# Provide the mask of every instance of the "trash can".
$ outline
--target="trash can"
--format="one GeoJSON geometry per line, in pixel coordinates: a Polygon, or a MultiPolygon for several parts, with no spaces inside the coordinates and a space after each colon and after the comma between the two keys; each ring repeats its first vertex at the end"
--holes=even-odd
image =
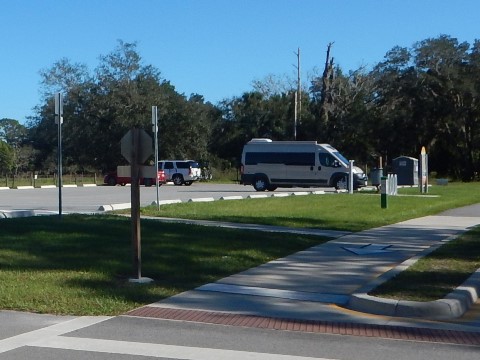
{"type": "Polygon", "coordinates": [[[370,177],[372,186],[377,186],[377,187],[381,185],[381,178],[383,175],[383,169],[381,168],[373,168],[370,173],[370,177]]]}
{"type": "Polygon", "coordinates": [[[418,185],[418,159],[410,157],[405,156],[401,156],[393,159],[393,167],[394,171],[397,175],[397,185],[418,185]]]}

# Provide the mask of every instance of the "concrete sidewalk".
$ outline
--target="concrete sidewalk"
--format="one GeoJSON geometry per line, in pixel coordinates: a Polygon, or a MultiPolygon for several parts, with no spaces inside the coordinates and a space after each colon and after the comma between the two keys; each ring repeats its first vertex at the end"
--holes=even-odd
{"type": "MultiPolygon", "coordinates": [[[[102,346],[109,345],[108,352],[114,354],[138,351],[139,356],[143,354],[144,342],[138,343],[124,340],[117,330],[135,328],[142,337],[152,333],[153,318],[160,319],[265,329],[360,336],[403,340],[480,346],[480,315],[460,321],[435,321],[418,318],[402,318],[385,311],[391,305],[380,299],[365,298],[365,291],[405,267],[414,259],[423,255],[473,226],[480,224],[480,204],[446,212],[437,216],[429,216],[354,234],[305,229],[261,228],[266,231],[287,231],[337,237],[329,242],[200,287],[116,317],[65,317],[4,311],[0,311],[0,352],[20,356],[26,353],[51,358],[42,354],[54,354],[59,350],[64,357],[72,351],[79,358],[80,348],[90,356],[107,351],[102,346]],[[361,305],[351,304],[361,298],[361,305]],[[348,308],[361,306],[357,312],[348,308]]],[[[237,225],[230,223],[200,222],[206,226],[221,226],[259,229],[257,225],[237,225]]],[[[477,277],[469,290],[462,289],[462,296],[477,294],[480,282],[477,277]]],[[[161,350],[160,338],[149,345],[161,350]]],[[[419,304],[413,304],[411,308],[416,309],[419,304]]],[[[170,219],[160,221],[183,221],[170,219]]]]}
{"type": "MultiPolygon", "coordinates": [[[[447,212],[436,216],[428,216],[353,234],[338,234],[338,238],[323,244],[245,271],[150,305],[147,308],[164,308],[221,312],[277,318],[383,324],[404,323],[395,316],[419,319],[449,319],[460,316],[478,299],[480,280],[477,273],[468,288],[464,287],[461,292],[439,306],[437,302],[428,303],[404,302],[400,306],[398,302],[370,297],[365,293],[406,267],[415,260],[474,226],[480,224],[480,206],[476,205],[447,212]],[[388,316],[368,316],[366,313],[388,316]],[[402,312],[396,313],[397,308],[403,308],[402,312]]],[[[480,318],[472,323],[480,332],[480,318]]]]}

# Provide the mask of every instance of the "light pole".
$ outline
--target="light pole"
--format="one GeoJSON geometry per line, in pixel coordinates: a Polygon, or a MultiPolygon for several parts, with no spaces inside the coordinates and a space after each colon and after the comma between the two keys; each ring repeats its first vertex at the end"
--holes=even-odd
{"type": "Polygon", "coordinates": [[[57,160],[58,164],[57,166],[58,178],[59,200],[59,217],[62,218],[62,134],[63,112],[63,99],[61,93],[57,93],[55,96],[55,123],[58,124],[58,147],[57,160]]]}

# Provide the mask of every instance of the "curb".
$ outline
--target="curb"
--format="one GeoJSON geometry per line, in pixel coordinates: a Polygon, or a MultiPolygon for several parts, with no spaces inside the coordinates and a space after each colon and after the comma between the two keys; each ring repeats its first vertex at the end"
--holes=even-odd
{"type": "Polygon", "coordinates": [[[150,204],[152,205],[165,205],[172,204],[181,203],[183,202],[179,199],[175,200],[161,200],[157,203],[157,201],[154,201],[150,204]]]}
{"type": "Polygon", "coordinates": [[[255,194],[253,195],[249,195],[248,194],[247,199],[255,199],[264,198],[268,198],[268,195],[266,194],[255,194]]]}
{"type": "Polygon", "coordinates": [[[35,216],[36,214],[34,210],[16,210],[12,211],[0,211],[0,218],[9,218],[28,217],[35,216]]]}
{"type": "Polygon", "coordinates": [[[312,193],[310,192],[292,192],[292,196],[302,196],[309,195],[312,193]]]}
{"type": "Polygon", "coordinates": [[[223,196],[218,200],[243,200],[243,197],[239,195],[235,196],[223,196]]]}
{"type": "Polygon", "coordinates": [[[119,204],[103,205],[98,208],[99,211],[108,211],[119,210],[128,209],[131,207],[131,203],[121,203],[119,204]]]}
{"type": "Polygon", "coordinates": [[[461,285],[442,299],[426,302],[390,299],[373,296],[367,294],[381,284],[394,277],[402,271],[406,269],[423,257],[434,251],[444,244],[457,238],[459,234],[450,237],[444,241],[425,250],[420,254],[405,261],[391,270],[383,274],[368,284],[357,290],[357,292],[351,295],[346,308],[361,312],[379,315],[412,318],[419,318],[431,320],[446,320],[460,317],[480,298],[480,268],[475,272],[461,285]]]}
{"type": "Polygon", "coordinates": [[[213,198],[197,198],[193,199],[193,198],[188,200],[188,202],[212,202],[216,200],[212,197],[213,198]]]}
{"type": "Polygon", "coordinates": [[[429,320],[448,320],[460,317],[479,299],[480,289],[480,268],[460,286],[446,296],[445,298],[433,301],[425,302],[388,299],[371,296],[365,293],[358,293],[351,296],[347,305],[348,309],[379,315],[399,317],[428,319],[429,320]]]}
{"type": "MultiPolygon", "coordinates": [[[[249,195],[245,198],[239,195],[225,196],[220,197],[217,201],[225,200],[236,200],[268,198],[270,197],[275,198],[293,196],[316,195],[323,195],[326,193],[323,191],[313,191],[311,192],[300,192],[284,193],[262,194],[255,194],[249,195]]],[[[189,203],[194,202],[211,202],[216,201],[213,197],[209,197],[205,198],[193,198],[183,201],[179,199],[169,200],[161,200],[157,203],[157,201],[153,201],[151,205],[164,205],[180,203],[185,202],[189,203]]],[[[130,203],[128,203],[128,207],[126,204],[113,204],[101,205],[98,210],[100,211],[104,211],[121,210],[125,209],[130,208],[130,203]]],[[[95,184],[91,184],[93,185],[88,186],[95,186],[95,184]]]]}
{"type": "MultiPolygon", "coordinates": [[[[276,198],[281,197],[287,197],[291,195],[288,193],[275,193],[271,195],[273,196],[272,197],[276,198]]],[[[253,196],[252,194],[251,196],[253,196]]]]}

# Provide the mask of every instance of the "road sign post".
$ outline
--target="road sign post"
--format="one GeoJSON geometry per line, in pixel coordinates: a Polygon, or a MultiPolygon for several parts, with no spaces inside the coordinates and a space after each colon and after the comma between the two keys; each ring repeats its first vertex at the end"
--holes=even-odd
{"type": "Polygon", "coordinates": [[[130,282],[141,283],[148,283],[154,280],[147,278],[141,276],[141,237],[140,214],[140,166],[151,154],[152,150],[151,137],[142,129],[133,128],[121,139],[121,153],[131,165],[131,210],[132,230],[131,234],[133,254],[133,278],[130,279],[130,282]]]}
{"type": "Polygon", "coordinates": [[[131,168],[131,208],[132,230],[133,261],[133,268],[136,279],[141,279],[141,238],[140,215],[140,199],[139,176],[138,156],[139,154],[139,134],[138,129],[133,129],[132,138],[131,159],[132,157],[131,168]]]}

